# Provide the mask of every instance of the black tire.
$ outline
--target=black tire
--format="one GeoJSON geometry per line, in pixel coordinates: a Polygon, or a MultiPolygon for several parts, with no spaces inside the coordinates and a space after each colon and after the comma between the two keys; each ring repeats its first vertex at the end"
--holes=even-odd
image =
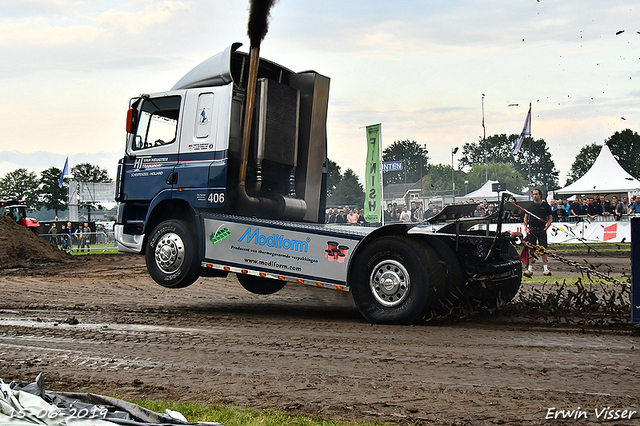
{"type": "Polygon", "coordinates": [[[148,239],[145,252],[146,265],[149,273],[156,282],[164,287],[171,288],[183,288],[192,284],[198,279],[200,270],[197,241],[190,229],[189,223],[182,220],[167,220],[159,224],[152,232],[148,239]]]}
{"type": "Polygon", "coordinates": [[[465,297],[462,292],[465,282],[465,277],[460,264],[459,260],[453,250],[443,241],[438,238],[429,238],[428,243],[434,250],[439,258],[440,264],[443,270],[444,282],[443,290],[441,296],[437,298],[430,298],[428,305],[429,309],[434,316],[440,316],[449,314],[453,309],[464,305],[465,301],[465,297]]]}
{"type": "Polygon", "coordinates": [[[433,289],[439,289],[443,284],[443,273],[437,255],[425,242],[405,236],[386,236],[370,242],[354,260],[352,269],[349,275],[349,281],[356,306],[367,321],[373,323],[396,324],[409,324],[423,319],[428,308],[428,301],[433,289]],[[383,280],[387,285],[381,285],[383,280]]]}
{"type": "MultiPolygon", "coordinates": [[[[514,275],[513,279],[501,284],[501,298],[502,302],[507,303],[511,301],[515,297],[519,290],[521,285],[522,277],[522,263],[519,263],[515,274],[514,275]]],[[[519,260],[519,254],[517,250],[513,244],[509,244],[509,258],[515,260],[519,260]]]]}
{"type": "Polygon", "coordinates": [[[287,283],[286,281],[268,278],[245,274],[237,274],[237,278],[243,288],[250,292],[255,294],[266,295],[275,293],[284,288],[287,283]]]}
{"type": "MultiPolygon", "coordinates": [[[[469,304],[469,309],[474,311],[480,308],[484,308],[492,310],[502,307],[511,301],[515,296],[519,290],[521,284],[522,274],[522,264],[518,263],[513,275],[508,279],[495,282],[473,282],[464,287],[463,291],[469,304]]],[[[514,246],[510,243],[509,248],[509,259],[514,260],[519,259],[519,254],[514,246]]]]}

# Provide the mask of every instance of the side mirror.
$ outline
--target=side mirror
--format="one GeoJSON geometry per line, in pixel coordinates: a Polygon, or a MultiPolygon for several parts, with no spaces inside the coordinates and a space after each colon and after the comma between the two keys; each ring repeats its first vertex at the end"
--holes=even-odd
{"type": "Polygon", "coordinates": [[[129,133],[133,133],[134,130],[136,126],[137,116],[136,112],[133,108],[129,108],[127,112],[126,125],[126,131],[129,133]]]}

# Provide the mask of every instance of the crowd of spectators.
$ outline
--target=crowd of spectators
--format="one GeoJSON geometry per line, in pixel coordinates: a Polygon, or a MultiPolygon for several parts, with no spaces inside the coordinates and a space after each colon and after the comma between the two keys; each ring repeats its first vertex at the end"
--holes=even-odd
{"type": "MultiPolygon", "coordinates": [[[[426,210],[422,201],[411,201],[409,205],[403,205],[401,206],[396,203],[388,203],[387,207],[384,211],[384,223],[403,222],[408,222],[421,223],[438,214],[442,210],[438,206],[432,203],[428,203],[426,210]]],[[[326,223],[331,223],[355,225],[365,225],[363,209],[352,208],[346,205],[344,208],[328,208],[326,215],[326,223]]],[[[473,214],[474,217],[482,217],[490,215],[497,210],[497,206],[492,203],[488,203],[486,199],[479,203],[473,214]]],[[[473,199],[466,202],[461,201],[457,204],[473,204],[473,199]]]]}
{"type": "MultiPolygon", "coordinates": [[[[593,219],[600,216],[618,220],[624,216],[631,215],[640,215],[640,195],[633,197],[629,200],[626,196],[620,199],[615,195],[609,199],[602,195],[584,197],[576,196],[571,202],[567,199],[549,200],[554,222],[576,222],[586,218],[593,219]]],[[[384,223],[401,222],[423,222],[439,213],[441,209],[432,203],[428,203],[426,210],[421,201],[413,201],[408,205],[400,206],[396,203],[389,203],[384,212],[384,223]]],[[[326,215],[326,223],[332,223],[365,226],[364,210],[346,206],[342,208],[329,208],[326,215]]],[[[497,204],[485,200],[478,201],[472,217],[484,217],[493,214],[498,208],[497,204]]],[[[511,215],[511,221],[522,221],[518,211],[511,215]]],[[[471,199],[467,201],[458,200],[457,204],[476,204],[475,200],[471,199]]]]}
{"type": "MultiPolygon", "coordinates": [[[[497,211],[497,204],[489,202],[485,199],[481,200],[483,201],[479,201],[471,217],[483,217],[491,215],[497,211]]],[[[458,204],[475,204],[476,202],[472,199],[465,202],[461,200],[458,201],[458,204]]]]}
{"type": "MultiPolygon", "coordinates": [[[[422,222],[438,213],[440,210],[430,202],[426,211],[422,202],[411,202],[409,206],[398,206],[397,203],[389,203],[384,213],[384,219],[385,223],[394,222],[422,222]]],[[[364,218],[364,210],[346,206],[342,208],[328,208],[326,215],[326,223],[333,224],[342,224],[360,226],[366,225],[364,218]]]]}
{"type": "Polygon", "coordinates": [[[365,224],[364,215],[364,210],[362,209],[352,208],[348,206],[343,207],[345,208],[329,208],[327,211],[325,221],[327,223],[334,224],[341,224],[358,226],[362,226],[365,224]]]}
{"type": "Polygon", "coordinates": [[[398,222],[408,222],[421,223],[439,213],[440,209],[432,203],[428,203],[427,207],[425,210],[423,202],[417,201],[411,201],[409,206],[405,205],[400,207],[395,203],[389,203],[384,213],[384,219],[385,223],[398,222]]]}
{"type": "MultiPolygon", "coordinates": [[[[92,244],[96,242],[96,236],[87,222],[82,223],[78,223],[74,226],[72,222],[62,223],[59,230],[56,222],[53,222],[48,232],[48,240],[53,244],[57,246],[62,250],[71,253],[76,245],[76,252],[84,252],[85,247],[90,252],[90,243],[92,244]]],[[[102,230],[104,230],[104,226],[102,226],[102,230]]]]}
{"type": "Polygon", "coordinates": [[[632,197],[631,204],[625,195],[621,200],[615,194],[609,199],[602,195],[586,196],[588,197],[575,196],[572,202],[567,199],[558,200],[552,199],[549,202],[551,208],[554,221],[565,222],[563,221],[575,222],[585,218],[594,219],[599,216],[604,217],[608,217],[618,220],[627,215],[638,213],[640,214],[640,196],[632,197]]]}

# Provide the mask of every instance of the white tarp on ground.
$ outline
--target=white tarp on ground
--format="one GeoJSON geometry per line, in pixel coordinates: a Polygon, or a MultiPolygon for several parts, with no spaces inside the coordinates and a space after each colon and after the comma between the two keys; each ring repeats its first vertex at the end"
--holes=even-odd
{"type": "Polygon", "coordinates": [[[603,195],[610,194],[630,193],[633,194],[640,192],[640,181],[633,177],[623,169],[612,154],[608,146],[605,144],[593,165],[582,177],[575,182],[565,187],[554,192],[554,196],[563,195],[569,196],[576,195],[599,194],[603,195]]]}
{"type": "Polygon", "coordinates": [[[456,201],[460,200],[464,201],[468,201],[472,199],[476,202],[480,202],[485,199],[488,201],[499,201],[499,197],[506,193],[516,198],[517,201],[521,201],[528,200],[528,196],[524,195],[516,194],[509,191],[505,191],[498,193],[492,191],[492,184],[498,183],[498,181],[488,180],[483,186],[476,190],[461,197],[456,197],[456,201]]]}
{"type": "MultiPolygon", "coordinates": [[[[579,223],[565,222],[553,222],[552,227],[547,231],[548,243],[553,244],[572,243],[574,244],[584,242],[590,243],[609,242],[630,242],[631,228],[630,221],[600,222],[588,222],[584,221],[579,223]]],[[[524,227],[522,223],[507,223],[502,225],[502,231],[517,232],[524,232],[524,227]]],[[[489,229],[496,230],[496,224],[492,224],[489,229]]]]}
{"type": "Polygon", "coordinates": [[[0,380],[0,424],[10,426],[31,426],[36,425],[59,426],[73,425],[74,426],[116,426],[118,424],[99,419],[90,418],[87,411],[87,418],[79,417],[70,417],[63,415],[62,411],[55,405],[47,403],[40,397],[24,391],[18,390],[12,390],[10,386],[0,380]]]}
{"type": "MultiPolygon", "coordinates": [[[[26,385],[14,382],[7,384],[0,378],[0,426],[31,426],[35,425],[48,426],[148,426],[195,425],[188,422],[181,413],[167,409],[166,414],[153,412],[138,405],[114,398],[90,393],[45,392],[43,375],[41,372],[34,382],[26,385]]],[[[198,425],[209,426],[224,426],[216,422],[199,422],[198,425]]]]}

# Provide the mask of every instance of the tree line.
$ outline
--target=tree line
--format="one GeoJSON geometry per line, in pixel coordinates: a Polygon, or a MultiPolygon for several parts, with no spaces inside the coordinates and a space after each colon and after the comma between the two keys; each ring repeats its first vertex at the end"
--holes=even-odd
{"type": "MultiPolygon", "coordinates": [[[[397,140],[383,150],[382,160],[386,162],[403,161],[403,170],[383,173],[383,185],[418,182],[422,177],[423,196],[455,195],[460,196],[473,191],[485,184],[487,179],[506,183],[509,191],[520,193],[523,189],[540,187],[546,192],[560,189],[559,174],[545,139],[525,138],[519,152],[514,156],[512,152],[519,135],[496,134],[479,141],[466,143],[462,147],[462,153],[458,160],[458,167],[453,169],[451,164],[434,164],[429,161],[428,151],[424,146],[413,140],[397,140]],[[452,177],[456,185],[453,191],[452,177]]],[[[329,160],[328,205],[360,205],[364,199],[363,188],[354,172],[348,168],[342,176],[339,165],[329,160]]],[[[634,177],[640,178],[640,162],[636,161],[640,154],[640,134],[629,129],[615,133],[604,141],[622,167],[634,177]]],[[[573,163],[564,186],[568,185],[583,176],[595,162],[602,146],[594,143],[582,148],[573,163]]]]}
{"type": "MultiPolygon", "coordinates": [[[[25,200],[28,210],[38,210],[42,208],[55,211],[55,215],[67,209],[68,184],[69,178],[64,178],[62,187],[58,187],[62,169],[51,167],[41,172],[40,177],[36,173],[23,168],[19,168],[4,175],[0,180],[0,199],[9,200],[25,200]]],[[[113,182],[106,170],[89,163],[80,163],[70,169],[70,180],[81,182],[104,183],[113,182]]]]}
{"type": "MultiPolygon", "coordinates": [[[[514,144],[519,135],[496,134],[475,142],[464,143],[456,170],[449,164],[433,164],[429,162],[428,149],[414,140],[397,140],[383,150],[382,160],[386,162],[403,161],[403,170],[383,173],[383,185],[398,183],[414,183],[422,180],[423,196],[452,195],[460,196],[479,188],[486,182],[486,178],[506,183],[508,190],[518,193],[528,187],[539,187],[548,192],[560,188],[558,171],[544,139],[525,138],[520,150],[516,155],[512,155],[514,144]],[[452,176],[455,183],[455,193],[452,184],[452,176]]],[[[43,171],[40,176],[23,168],[8,173],[0,179],[0,199],[25,199],[30,209],[45,208],[56,212],[67,209],[67,184],[59,189],[58,182],[62,171],[54,166],[43,171]]],[[[353,169],[346,169],[343,174],[337,162],[327,159],[327,205],[362,205],[364,198],[364,189],[353,169]]],[[[640,157],[640,134],[629,129],[615,133],[604,141],[622,167],[635,178],[640,178],[640,162],[635,160],[640,157]]],[[[582,177],[595,162],[602,145],[594,143],[582,147],[570,169],[565,186],[582,177]]],[[[75,181],[103,183],[112,182],[106,170],[87,163],[75,165],[71,170],[71,179],[75,181]]]]}

